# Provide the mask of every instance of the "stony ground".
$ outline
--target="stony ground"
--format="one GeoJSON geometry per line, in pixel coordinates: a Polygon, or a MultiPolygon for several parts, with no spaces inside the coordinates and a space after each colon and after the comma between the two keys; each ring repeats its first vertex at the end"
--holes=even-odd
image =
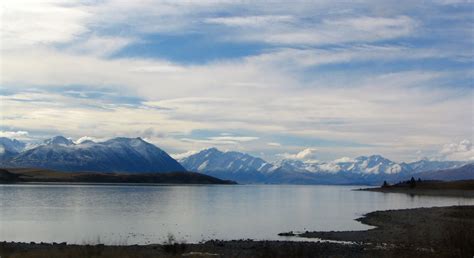
{"type": "Polygon", "coordinates": [[[474,257],[474,206],[453,206],[451,207],[441,207],[395,210],[371,212],[358,220],[365,224],[375,226],[375,228],[365,231],[344,231],[322,232],[305,232],[298,235],[301,237],[327,239],[390,246],[409,249],[428,250],[432,250],[435,254],[439,254],[443,256],[466,257],[474,257]]]}
{"type": "Polygon", "coordinates": [[[93,246],[81,245],[17,243],[0,243],[0,256],[7,258],[43,258],[66,257],[70,258],[83,257],[112,257],[116,258],[149,257],[278,257],[284,258],[299,257],[411,257],[415,255],[418,257],[437,257],[433,252],[425,250],[410,250],[405,248],[385,247],[374,245],[359,244],[347,245],[332,243],[277,241],[262,241],[238,240],[236,241],[210,241],[200,244],[182,244],[160,245],[130,246],[111,246],[97,245],[93,246]]]}

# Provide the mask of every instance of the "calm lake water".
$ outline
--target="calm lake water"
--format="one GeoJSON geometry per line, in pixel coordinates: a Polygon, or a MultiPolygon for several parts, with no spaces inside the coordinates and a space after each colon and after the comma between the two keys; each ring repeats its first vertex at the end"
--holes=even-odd
{"type": "Polygon", "coordinates": [[[190,242],[212,239],[288,239],[277,235],[279,232],[313,230],[362,230],[370,228],[353,220],[369,211],[406,208],[474,204],[474,199],[439,197],[413,197],[403,194],[388,194],[372,192],[350,191],[357,186],[308,186],[274,185],[183,186],[177,185],[170,186],[104,185],[0,185],[0,241],[11,241],[64,242],[82,244],[99,242],[109,244],[137,244],[160,243],[164,241],[168,234],[172,234],[179,240],[190,242]]]}

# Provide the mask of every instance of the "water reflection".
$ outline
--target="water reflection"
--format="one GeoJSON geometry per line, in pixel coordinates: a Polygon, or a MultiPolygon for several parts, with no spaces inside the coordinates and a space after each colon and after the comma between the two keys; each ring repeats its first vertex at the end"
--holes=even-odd
{"type": "Polygon", "coordinates": [[[209,239],[238,239],[242,238],[265,239],[282,239],[276,234],[287,231],[322,230],[359,230],[369,228],[353,220],[365,213],[376,210],[468,204],[474,204],[474,199],[442,197],[416,196],[370,192],[351,191],[355,186],[299,186],[281,185],[189,186],[85,185],[0,185],[0,240],[15,241],[31,241],[83,243],[93,243],[98,241],[110,244],[144,244],[164,241],[168,233],[174,234],[178,239],[193,242],[209,239]]]}

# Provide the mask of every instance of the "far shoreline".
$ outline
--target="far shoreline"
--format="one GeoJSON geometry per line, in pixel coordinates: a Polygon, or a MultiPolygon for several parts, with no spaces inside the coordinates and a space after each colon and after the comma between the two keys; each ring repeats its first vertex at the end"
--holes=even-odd
{"type": "Polygon", "coordinates": [[[414,183],[409,181],[401,182],[397,184],[391,185],[387,184],[380,187],[367,188],[357,189],[354,190],[358,191],[365,191],[385,193],[397,193],[406,194],[414,196],[416,195],[431,196],[449,197],[474,198],[474,180],[446,181],[416,181],[416,179],[414,183]]]}
{"type": "Polygon", "coordinates": [[[238,184],[230,180],[225,180],[199,173],[194,172],[182,171],[175,172],[145,173],[130,174],[116,173],[86,172],[67,172],[44,169],[30,168],[2,168],[0,171],[0,184],[40,183],[75,184],[160,184],[204,185],[206,184],[211,185],[216,184],[225,185],[238,184]]]}

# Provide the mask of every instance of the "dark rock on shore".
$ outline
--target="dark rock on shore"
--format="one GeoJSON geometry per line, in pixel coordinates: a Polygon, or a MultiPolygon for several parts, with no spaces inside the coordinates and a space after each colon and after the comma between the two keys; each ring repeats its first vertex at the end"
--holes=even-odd
{"type": "Polygon", "coordinates": [[[357,220],[368,225],[375,226],[374,229],[363,231],[341,231],[319,232],[306,232],[296,235],[300,237],[323,239],[341,241],[347,241],[368,244],[391,246],[409,249],[415,249],[432,250],[434,254],[439,254],[440,256],[461,257],[472,257],[474,254],[474,206],[454,206],[450,207],[441,207],[378,211],[369,213],[357,220]]]}

